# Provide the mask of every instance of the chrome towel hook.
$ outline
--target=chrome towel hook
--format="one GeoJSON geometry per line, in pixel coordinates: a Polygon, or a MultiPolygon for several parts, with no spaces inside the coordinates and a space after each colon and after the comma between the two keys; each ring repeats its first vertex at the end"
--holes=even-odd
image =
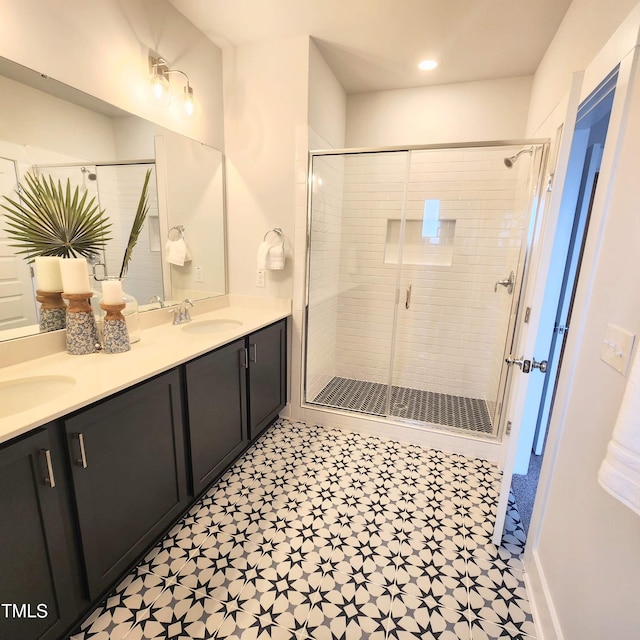
{"type": "Polygon", "coordinates": [[[266,232],[264,236],[263,241],[266,241],[270,233],[271,234],[276,234],[283,243],[284,243],[284,234],[281,228],[277,227],[266,232]]]}
{"type": "Polygon", "coordinates": [[[181,225],[177,225],[170,228],[168,234],[169,239],[173,241],[179,240],[180,239],[184,239],[185,226],[181,225]],[[178,233],[171,233],[176,232],[178,233]]]}

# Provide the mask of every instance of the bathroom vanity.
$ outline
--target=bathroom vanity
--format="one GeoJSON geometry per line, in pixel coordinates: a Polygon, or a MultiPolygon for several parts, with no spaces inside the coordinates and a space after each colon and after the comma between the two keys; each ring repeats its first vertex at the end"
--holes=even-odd
{"type": "MultiPolygon", "coordinates": [[[[74,376],[76,387],[59,398],[35,408],[3,419],[0,453],[0,564],[3,573],[0,602],[15,606],[2,621],[2,640],[57,640],[112,588],[198,497],[278,415],[286,402],[286,325],[290,304],[265,308],[238,305],[195,316],[193,322],[182,326],[166,324],[143,331],[143,339],[126,354],[73,356],[62,353],[30,362],[40,375],[54,370],[74,376]],[[65,399],[73,408],[62,410],[65,399]]],[[[0,370],[0,387],[8,375],[20,376],[23,364],[0,370]]]]}

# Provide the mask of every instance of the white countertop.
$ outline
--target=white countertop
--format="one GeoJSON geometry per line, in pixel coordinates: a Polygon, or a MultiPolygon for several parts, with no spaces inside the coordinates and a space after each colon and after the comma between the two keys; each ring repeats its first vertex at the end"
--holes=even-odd
{"type": "Polygon", "coordinates": [[[55,398],[37,406],[26,406],[19,412],[0,418],[0,443],[25,433],[30,430],[174,367],[290,315],[292,301],[284,299],[256,298],[237,296],[225,296],[210,303],[199,304],[192,312],[192,322],[211,319],[234,319],[242,322],[241,326],[220,329],[206,334],[194,334],[181,330],[189,324],[173,326],[167,309],[153,312],[153,319],[145,324],[162,323],[142,330],[142,340],[132,345],[129,352],[112,355],[101,353],[78,356],[70,355],[63,351],[0,368],[0,384],[34,376],[68,376],[75,379],[75,384],[55,398]]]}

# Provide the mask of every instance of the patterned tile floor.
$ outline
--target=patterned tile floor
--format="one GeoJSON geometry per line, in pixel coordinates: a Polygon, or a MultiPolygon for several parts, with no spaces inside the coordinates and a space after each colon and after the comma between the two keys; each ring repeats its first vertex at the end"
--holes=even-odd
{"type": "Polygon", "coordinates": [[[501,548],[490,543],[492,517],[495,512],[499,474],[494,466],[486,462],[347,432],[280,420],[253,445],[83,623],[70,640],[214,639],[281,640],[453,640],[526,639],[536,635],[519,558],[524,537],[515,505],[511,505],[501,548]]]}
{"type": "MultiPolygon", "coordinates": [[[[463,397],[393,385],[391,391],[390,416],[404,418],[469,431],[493,434],[493,427],[487,402],[482,399],[463,397]]],[[[315,404],[375,415],[385,415],[386,409],[387,385],[378,383],[339,377],[333,377],[313,400],[315,404]]]]}

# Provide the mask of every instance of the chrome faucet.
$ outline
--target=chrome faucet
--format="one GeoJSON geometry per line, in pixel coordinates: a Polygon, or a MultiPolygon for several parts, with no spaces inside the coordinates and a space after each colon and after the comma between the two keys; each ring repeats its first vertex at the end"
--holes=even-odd
{"type": "Polygon", "coordinates": [[[154,295],[149,301],[150,304],[155,303],[159,303],[159,308],[165,308],[165,302],[160,295],[154,295]]]}
{"type": "Polygon", "coordinates": [[[189,308],[194,306],[194,302],[190,299],[187,298],[181,303],[179,307],[177,306],[171,309],[170,312],[174,314],[173,320],[173,324],[177,325],[189,322],[191,321],[190,313],[189,308]]]}

